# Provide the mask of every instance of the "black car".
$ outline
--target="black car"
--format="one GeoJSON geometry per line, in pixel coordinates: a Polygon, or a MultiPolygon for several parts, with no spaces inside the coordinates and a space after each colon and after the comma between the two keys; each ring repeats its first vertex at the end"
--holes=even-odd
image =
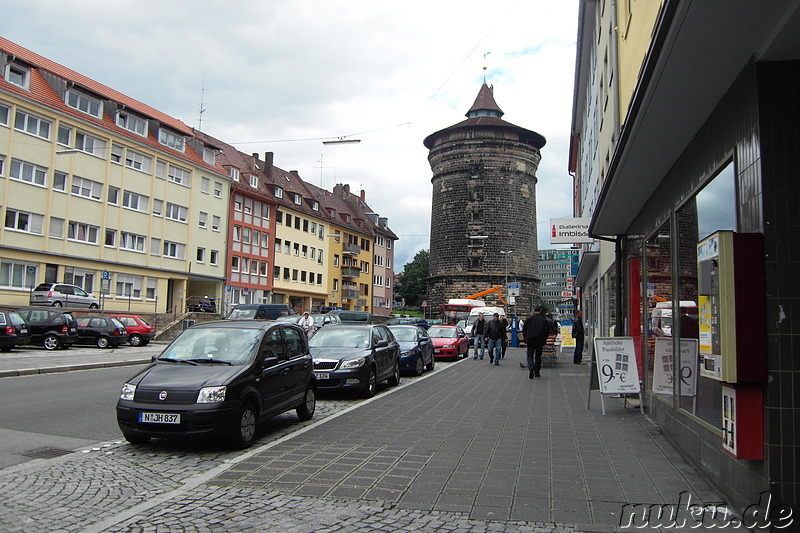
{"type": "Polygon", "coordinates": [[[232,446],[240,448],[248,447],[255,441],[258,422],[295,408],[300,420],[310,420],[315,412],[316,400],[313,365],[304,331],[295,325],[264,321],[224,320],[199,324],[186,330],[146,367],[123,385],[116,409],[118,424],[125,438],[132,443],[143,443],[151,437],[226,438],[232,446]]]}
{"type": "Polygon", "coordinates": [[[128,336],[126,328],[118,319],[112,317],[98,316],[79,316],[76,320],[78,332],[78,336],[74,344],[89,345],[95,345],[100,348],[117,347],[128,341],[128,336]]]}
{"type": "Polygon", "coordinates": [[[30,343],[30,333],[28,324],[25,321],[18,313],[11,311],[0,311],[0,351],[7,352],[16,346],[30,343]]]}
{"type": "Polygon", "coordinates": [[[27,322],[31,336],[30,343],[35,345],[40,344],[47,350],[64,349],[68,348],[76,341],[78,333],[75,319],[71,312],[58,309],[46,308],[23,308],[16,312],[27,322]]]}
{"type": "Polygon", "coordinates": [[[285,304],[239,304],[234,307],[226,318],[229,320],[247,320],[251,319],[268,320],[273,320],[283,316],[297,315],[296,311],[285,304]]]}
{"type": "Polygon", "coordinates": [[[400,383],[400,347],[389,329],[384,325],[332,325],[321,328],[309,341],[314,361],[314,371],[319,389],[361,389],[368,398],[375,395],[378,383],[386,380],[391,387],[400,383]]]}

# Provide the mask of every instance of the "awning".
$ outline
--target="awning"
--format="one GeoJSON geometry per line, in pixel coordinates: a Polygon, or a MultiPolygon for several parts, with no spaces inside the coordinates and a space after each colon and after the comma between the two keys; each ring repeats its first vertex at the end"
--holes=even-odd
{"type": "Polygon", "coordinates": [[[575,285],[584,287],[596,278],[600,252],[598,251],[591,252],[586,252],[582,255],[577,274],[575,278],[575,285]]]}

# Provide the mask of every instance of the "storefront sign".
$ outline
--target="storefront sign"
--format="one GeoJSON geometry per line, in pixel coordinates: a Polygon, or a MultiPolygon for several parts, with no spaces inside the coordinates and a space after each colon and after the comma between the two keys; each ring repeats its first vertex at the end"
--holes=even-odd
{"type": "Polygon", "coordinates": [[[632,337],[599,337],[594,339],[594,348],[596,356],[597,375],[601,394],[631,394],[640,392],[639,378],[633,341],[632,337]]]}
{"type": "Polygon", "coordinates": [[[589,228],[590,218],[555,218],[550,220],[551,231],[550,232],[550,244],[567,244],[590,243],[594,242],[594,239],[590,238],[588,232],[589,228]]]}

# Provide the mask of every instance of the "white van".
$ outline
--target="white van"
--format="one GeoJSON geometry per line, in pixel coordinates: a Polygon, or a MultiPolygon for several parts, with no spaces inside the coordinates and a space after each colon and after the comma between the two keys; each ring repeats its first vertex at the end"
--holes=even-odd
{"type": "MultiPolygon", "coordinates": [[[[649,310],[649,328],[652,334],[656,336],[672,336],[673,317],[672,301],[666,302],[657,302],[656,307],[649,310]]],[[[697,303],[693,301],[682,301],[680,301],[680,308],[685,310],[690,317],[696,320],[698,316],[698,310],[697,303]]]]}
{"type": "Polygon", "coordinates": [[[494,313],[498,313],[500,316],[504,316],[505,312],[504,308],[498,307],[476,307],[471,310],[465,329],[468,335],[471,333],[472,326],[477,319],[479,315],[484,315],[485,320],[492,320],[494,313]]]}

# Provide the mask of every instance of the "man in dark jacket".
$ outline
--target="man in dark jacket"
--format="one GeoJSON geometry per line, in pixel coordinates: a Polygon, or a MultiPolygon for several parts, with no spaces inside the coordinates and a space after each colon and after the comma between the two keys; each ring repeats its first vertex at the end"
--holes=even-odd
{"type": "Polygon", "coordinates": [[[498,313],[494,313],[492,321],[488,322],[487,326],[486,335],[489,340],[488,343],[488,352],[490,364],[494,363],[498,367],[502,353],[502,339],[505,337],[506,331],[501,321],[500,321],[498,313]]]}
{"type": "Polygon", "coordinates": [[[586,364],[582,362],[582,355],[584,344],[584,340],[585,334],[584,325],[582,321],[582,311],[576,311],[572,327],[572,336],[576,341],[573,359],[574,364],[586,364]]]}
{"type": "Polygon", "coordinates": [[[525,321],[523,329],[523,335],[526,345],[529,374],[529,378],[540,377],[540,372],[542,361],[542,351],[550,332],[550,325],[546,318],[542,315],[542,306],[536,306],[533,314],[525,321]]]}
{"type": "Polygon", "coordinates": [[[487,323],[483,314],[479,314],[477,319],[473,324],[470,334],[474,339],[474,351],[473,353],[474,359],[483,359],[485,344],[484,336],[485,337],[487,323]]]}

